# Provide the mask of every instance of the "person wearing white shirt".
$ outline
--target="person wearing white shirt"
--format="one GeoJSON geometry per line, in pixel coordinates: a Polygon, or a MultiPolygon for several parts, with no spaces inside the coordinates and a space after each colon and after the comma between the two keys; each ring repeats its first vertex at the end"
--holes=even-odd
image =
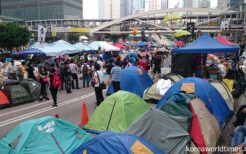
{"type": "Polygon", "coordinates": [[[76,83],[76,88],[79,89],[81,89],[79,87],[78,78],[78,74],[77,76],[78,71],[78,67],[74,62],[74,60],[71,60],[69,66],[70,70],[72,74],[73,81],[72,82],[72,88],[75,89],[74,83],[74,79],[76,83]]]}

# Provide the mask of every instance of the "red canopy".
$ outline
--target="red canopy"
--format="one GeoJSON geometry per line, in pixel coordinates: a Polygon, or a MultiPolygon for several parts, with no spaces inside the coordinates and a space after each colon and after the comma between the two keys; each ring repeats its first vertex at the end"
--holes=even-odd
{"type": "Polygon", "coordinates": [[[120,43],[117,43],[113,45],[121,49],[126,49],[126,46],[124,44],[120,43]]]}
{"type": "Polygon", "coordinates": [[[233,43],[229,41],[222,36],[218,36],[217,41],[223,44],[231,46],[232,44],[233,46],[233,43]]]}

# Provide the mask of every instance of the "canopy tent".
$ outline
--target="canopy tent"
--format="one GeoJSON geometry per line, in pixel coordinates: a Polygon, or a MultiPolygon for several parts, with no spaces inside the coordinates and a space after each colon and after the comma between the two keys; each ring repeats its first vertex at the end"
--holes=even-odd
{"type": "MultiPolygon", "coordinates": [[[[152,79],[150,77],[147,72],[135,66],[132,66],[124,68],[121,73],[120,85],[121,89],[125,91],[131,92],[141,97],[143,97],[144,90],[151,86],[153,83],[152,79]]],[[[107,95],[110,95],[114,93],[114,89],[113,88],[112,83],[111,83],[107,91],[107,95]]]]}
{"type": "Polygon", "coordinates": [[[45,43],[42,45],[37,42],[30,46],[29,48],[32,48],[40,50],[46,54],[48,56],[61,56],[67,54],[73,54],[79,52],[79,50],[77,49],[71,44],[63,40],[58,40],[60,41],[57,41],[53,43],[49,44],[45,43]]]}
{"type": "Polygon", "coordinates": [[[63,120],[59,119],[49,116],[36,119],[30,120],[23,122],[16,127],[12,130],[0,141],[0,145],[6,145],[0,151],[4,153],[20,153],[24,154],[37,153],[71,153],[81,145],[87,141],[91,138],[85,131],[78,126],[63,120]]]}
{"type": "Polygon", "coordinates": [[[87,37],[83,35],[78,38],[81,40],[88,40],[88,37],[87,37]]]}
{"type": "Polygon", "coordinates": [[[45,42],[42,46],[39,42],[37,42],[35,43],[28,48],[32,48],[37,49],[45,53],[47,57],[48,56],[60,56],[66,54],[65,51],[57,49],[46,43],[45,42]]]}
{"type": "Polygon", "coordinates": [[[123,91],[119,91],[105,99],[100,106],[96,108],[96,110],[92,115],[89,120],[88,124],[84,127],[87,129],[100,131],[109,130],[117,132],[121,132],[125,131],[128,127],[146,112],[149,108],[148,104],[141,98],[131,93],[123,91]]]}
{"type": "Polygon", "coordinates": [[[110,44],[104,41],[95,41],[91,43],[90,42],[89,47],[90,47],[94,50],[96,50],[97,51],[99,47],[103,50],[107,51],[105,52],[112,51],[120,51],[121,49],[110,44]]]}
{"type": "Polygon", "coordinates": [[[150,142],[166,153],[172,153],[174,154],[185,153],[186,149],[187,145],[188,147],[190,142],[190,137],[188,132],[173,119],[176,118],[164,112],[156,109],[151,109],[142,116],[126,130],[126,133],[129,133],[140,137],[150,142]]]}
{"type": "Polygon", "coordinates": [[[120,48],[120,49],[124,49],[125,51],[126,47],[123,43],[115,43],[114,46],[120,48]]]}
{"type": "Polygon", "coordinates": [[[138,42],[136,46],[141,47],[146,46],[148,44],[145,42],[139,41],[141,42],[138,42]]]}
{"type": "Polygon", "coordinates": [[[71,154],[82,154],[86,152],[86,154],[93,154],[97,153],[104,154],[151,154],[164,154],[159,149],[150,143],[139,137],[128,134],[109,132],[104,132],[102,133],[91,140],[82,145],[76,150],[71,154]]]}
{"type": "Polygon", "coordinates": [[[56,50],[65,52],[65,54],[71,54],[79,52],[79,50],[77,49],[71,44],[63,40],[59,40],[55,42],[52,42],[54,43],[47,45],[50,47],[56,50]]]}
{"type": "Polygon", "coordinates": [[[26,49],[22,51],[13,53],[13,55],[22,56],[34,55],[35,56],[46,56],[45,52],[41,51],[43,50],[33,48],[29,48],[27,49],[26,49]]]}
{"type": "Polygon", "coordinates": [[[222,36],[218,36],[217,39],[217,41],[223,44],[231,46],[235,44],[231,42],[226,39],[222,36]]]}
{"type": "Polygon", "coordinates": [[[96,50],[94,50],[89,46],[86,44],[80,42],[78,43],[77,43],[73,45],[78,51],[87,52],[96,52],[96,50]]]}
{"type": "Polygon", "coordinates": [[[223,97],[220,94],[208,81],[199,78],[195,78],[191,77],[190,78],[186,78],[181,80],[171,87],[165,94],[162,98],[157,105],[157,109],[164,105],[173,93],[181,91],[187,91],[187,93],[193,93],[200,98],[201,98],[206,105],[206,106],[212,115],[213,114],[216,118],[221,127],[222,127],[223,122],[232,115],[232,113],[229,108],[223,97]]]}
{"type": "Polygon", "coordinates": [[[237,46],[231,46],[225,45],[217,41],[212,38],[207,34],[205,34],[200,37],[200,38],[193,42],[181,48],[176,48],[171,51],[175,54],[184,53],[194,53],[192,54],[201,53],[216,53],[223,52],[221,53],[230,52],[237,52],[239,51],[239,47],[237,46]]]}

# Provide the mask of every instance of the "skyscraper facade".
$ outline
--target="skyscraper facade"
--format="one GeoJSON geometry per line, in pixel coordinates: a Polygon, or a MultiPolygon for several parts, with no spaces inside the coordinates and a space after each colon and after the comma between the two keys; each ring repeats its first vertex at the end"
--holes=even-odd
{"type": "Polygon", "coordinates": [[[115,19],[132,14],[133,12],[133,0],[99,0],[99,18],[102,19],[115,19]]]}
{"type": "Polygon", "coordinates": [[[145,11],[150,11],[157,10],[158,6],[157,8],[158,4],[158,0],[145,0],[145,11]]]}
{"type": "Polygon", "coordinates": [[[29,20],[50,19],[70,19],[83,18],[83,13],[82,0],[58,0],[54,1],[46,0],[10,0],[1,0],[1,3],[2,15],[18,18],[29,20]]]}
{"type": "Polygon", "coordinates": [[[192,0],[192,7],[195,8],[210,8],[210,0],[192,0]]]}
{"type": "Polygon", "coordinates": [[[227,9],[228,1],[226,0],[218,0],[217,8],[224,10],[227,9]]]}
{"type": "Polygon", "coordinates": [[[186,8],[192,8],[193,5],[192,4],[193,1],[191,0],[183,0],[183,7],[186,8]]]}

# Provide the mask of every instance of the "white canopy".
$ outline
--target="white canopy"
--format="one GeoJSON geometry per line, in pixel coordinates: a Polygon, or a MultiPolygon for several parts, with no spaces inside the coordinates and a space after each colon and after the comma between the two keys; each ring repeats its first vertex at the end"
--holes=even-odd
{"type": "Polygon", "coordinates": [[[101,47],[101,49],[107,51],[105,52],[112,51],[120,51],[121,49],[110,44],[104,41],[95,41],[91,43],[90,42],[89,47],[90,47],[94,50],[98,50],[99,47],[101,47]]]}

